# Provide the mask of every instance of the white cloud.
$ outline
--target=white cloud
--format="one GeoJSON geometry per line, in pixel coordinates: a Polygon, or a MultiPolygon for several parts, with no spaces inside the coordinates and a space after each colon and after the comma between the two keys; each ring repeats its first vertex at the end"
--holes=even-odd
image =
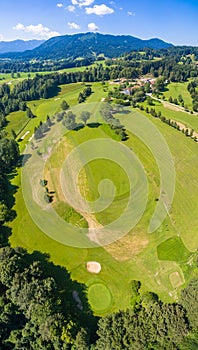
{"type": "Polygon", "coordinates": [[[135,13],[134,13],[130,11],[129,11],[126,13],[130,16],[135,16],[135,13]]]}
{"type": "Polygon", "coordinates": [[[75,6],[71,5],[69,5],[66,9],[70,12],[74,12],[75,10],[75,6]]]}
{"type": "Polygon", "coordinates": [[[19,23],[12,29],[14,29],[19,31],[23,31],[27,33],[31,33],[37,36],[38,36],[43,39],[48,39],[52,37],[60,35],[58,32],[50,30],[49,28],[44,26],[41,24],[36,25],[32,25],[24,26],[23,24],[19,23]]]}
{"type": "Polygon", "coordinates": [[[61,3],[57,3],[57,7],[62,8],[63,6],[63,4],[61,3]]]}
{"type": "Polygon", "coordinates": [[[102,5],[94,5],[94,7],[90,8],[92,7],[87,7],[85,10],[87,15],[93,14],[98,15],[100,16],[114,13],[114,10],[111,8],[110,8],[104,4],[100,4],[102,5]]]}
{"type": "Polygon", "coordinates": [[[3,41],[4,39],[3,35],[1,33],[0,35],[0,41],[3,41]]]}
{"type": "Polygon", "coordinates": [[[84,7],[82,6],[86,7],[84,6],[89,6],[94,3],[95,0],[72,0],[72,4],[76,6],[77,5],[80,7],[84,7]]]}
{"type": "Polygon", "coordinates": [[[79,28],[80,30],[80,27],[77,23],[73,22],[68,22],[68,26],[72,29],[78,30],[79,28]]]}
{"type": "Polygon", "coordinates": [[[88,28],[89,30],[95,32],[93,31],[98,31],[99,29],[96,24],[92,22],[93,23],[89,23],[88,26],[88,28]]]}
{"type": "Polygon", "coordinates": [[[19,30],[25,30],[25,26],[23,24],[19,23],[14,27],[14,29],[19,30]]]}

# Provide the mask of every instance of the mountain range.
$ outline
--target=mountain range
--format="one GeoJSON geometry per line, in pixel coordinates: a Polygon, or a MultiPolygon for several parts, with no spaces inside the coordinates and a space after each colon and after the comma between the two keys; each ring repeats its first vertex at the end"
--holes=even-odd
{"type": "Polygon", "coordinates": [[[126,52],[148,48],[157,49],[169,48],[172,44],[167,43],[162,40],[156,38],[148,40],[144,40],[128,35],[114,35],[95,33],[78,33],[80,34],[57,36],[48,40],[33,49],[23,52],[13,52],[1,55],[1,57],[6,57],[18,59],[31,59],[35,58],[42,59],[63,59],[61,58],[75,59],[79,57],[92,57],[94,58],[101,54],[110,58],[117,57],[126,52]]]}
{"type": "Polygon", "coordinates": [[[0,53],[17,52],[23,52],[27,50],[31,50],[37,47],[43,43],[44,43],[44,40],[30,40],[26,41],[22,40],[17,39],[19,40],[9,41],[0,41],[0,53]]]}

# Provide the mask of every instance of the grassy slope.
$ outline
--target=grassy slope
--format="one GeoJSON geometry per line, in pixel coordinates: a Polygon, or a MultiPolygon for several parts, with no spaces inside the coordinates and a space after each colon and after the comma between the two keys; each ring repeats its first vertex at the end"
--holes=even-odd
{"type": "Polygon", "coordinates": [[[185,261],[189,258],[190,254],[191,253],[187,250],[182,241],[179,237],[174,237],[167,240],[160,244],[157,248],[158,256],[160,260],[164,260],[180,262],[185,261]]]}
{"type": "MultiPolygon", "coordinates": [[[[77,249],[64,246],[52,240],[42,233],[29,216],[23,200],[22,192],[20,188],[16,194],[16,202],[15,206],[18,216],[11,224],[13,231],[10,241],[13,246],[23,246],[30,251],[37,250],[51,254],[50,258],[54,263],[67,267],[73,278],[90,286],[94,283],[102,283],[108,286],[113,297],[113,302],[111,306],[106,312],[125,308],[130,305],[130,280],[135,279],[141,279],[144,288],[157,292],[165,300],[172,300],[168,293],[173,289],[169,277],[170,273],[178,272],[182,279],[183,273],[179,265],[174,262],[163,262],[158,260],[157,251],[157,246],[169,238],[179,233],[186,247],[190,250],[195,250],[197,245],[195,240],[198,224],[196,215],[197,211],[197,198],[198,194],[197,173],[198,160],[197,155],[197,145],[180,133],[157,120],[151,118],[165,137],[176,161],[177,179],[177,184],[171,217],[175,222],[174,227],[167,217],[160,229],[151,235],[146,235],[145,231],[152,211],[158,189],[157,177],[158,173],[155,162],[147,149],[132,135],[126,143],[130,148],[132,146],[134,151],[139,157],[146,168],[149,176],[150,190],[150,201],[146,212],[140,223],[129,235],[129,239],[126,244],[125,240],[121,241],[105,250],[101,248],[93,249],[77,249]],[[100,261],[102,268],[100,275],[92,277],[85,269],[86,262],[92,260],[100,261]],[[133,237],[146,239],[145,248],[134,253],[133,237]],[[115,259],[118,255],[119,248],[122,255],[127,255],[127,261],[119,261],[115,259]]],[[[40,120],[45,120],[47,113],[52,114],[60,108],[61,100],[51,100],[31,102],[38,117],[31,121],[23,133],[30,131],[29,137],[40,120]]],[[[79,91],[84,88],[79,84],[63,87],[59,97],[65,99],[71,104],[75,104],[79,91]]],[[[95,92],[87,101],[100,101],[104,94],[101,84],[97,83],[92,85],[95,92]]],[[[13,182],[20,187],[20,170],[18,175],[13,182]]],[[[25,140],[20,143],[21,150],[25,147],[25,140]]],[[[185,278],[189,277],[186,273],[185,278]]]]}
{"type": "Polygon", "coordinates": [[[158,112],[161,111],[162,115],[166,117],[167,119],[171,119],[182,123],[187,127],[190,129],[194,129],[197,133],[198,131],[198,115],[193,114],[193,115],[184,112],[172,110],[168,108],[165,108],[162,103],[157,101],[153,101],[154,103],[154,105],[153,106],[149,106],[146,101],[143,103],[144,107],[153,108],[158,112]]]}
{"type": "Polygon", "coordinates": [[[187,85],[189,84],[189,82],[181,83],[176,82],[178,83],[170,83],[167,87],[168,91],[167,91],[163,93],[167,100],[168,100],[170,96],[174,99],[175,98],[179,99],[178,98],[179,95],[183,95],[182,96],[184,100],[185,105],[190,109],[192,108],[192,99],[190,94],[187,89],[187,85]]]}
{"type": "MultiPolygon", "coordinates": [[[[77,105],[77,101],[79,93],[82,92],[85,86],[81,82],[76,84],[62,85],[60,87],[61,90],[57,96],[49,99],[45,99],[33,101],[27,103],[33,112],[37,117],[31,120],[25,128],[26,123],[27,124],[28,120],[25,112],[16,112],[12,113],[7,117],[8,123],[7,129],[8,135],[13,128],[17,134],[23,128],[22,134],[19,134],[19,138],[24,135],[28,131],[30,131],[28,138],[30,137],[34,130],[34,127],[39,125],[39,121],[45,121],[47,115],[51,116],[55,113],[60,111],[61,109],[60,105],[63,100],[66,100],[69,104],[71,106],[77,105]]],[[[102,97],[106,96],[108,92],[104,92],[101,83],[91,83],[93,94],[86,100],[89,102],[100,102],[102,97]]]]}

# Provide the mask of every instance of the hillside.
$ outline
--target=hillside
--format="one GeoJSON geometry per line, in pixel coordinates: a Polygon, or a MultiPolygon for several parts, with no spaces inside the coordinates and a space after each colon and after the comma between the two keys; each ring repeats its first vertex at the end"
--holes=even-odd
{"type": "Polygon", "coordinates": [[[26,41],[22,40],[15,40],[13,41],[0,41],[0,53],[17,52],[23,52],[23,51],[35,49],[35,48],[44,43],[44,40],[30,40],[26,41]]]}
{"type": "Polygon", "coordinates": [[[165,42],[157,38],[148,40],[142,40],[132,36],[127,36],[121,35],[117,36],[111,35],[105,35],[97,33],[81,33],[81,34],[58,36],[60,37],[54,37],[48,40],[38,47],[30,51],[27,51],[21,54],[15,54],[3,55],[3,57],[16,58],[20,59],[24,58],[28,59],[37,58],[50,59],[63,58],[68,58],[75,59],[79,57],[94,57],[100,54],[103,54],[107,57],[117,57],[122,54],[134,50],[147,48],[158,49],[167,48],[172,45],[165,42]]]}

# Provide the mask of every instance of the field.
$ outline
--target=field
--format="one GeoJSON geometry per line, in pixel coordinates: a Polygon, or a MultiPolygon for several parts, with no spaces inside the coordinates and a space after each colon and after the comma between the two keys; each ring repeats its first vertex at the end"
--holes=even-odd
{"type": "Polygon", "coordinates": [[[189,84],[189,82],[181,83],[176,82],[178,83],[171,83],[167,85],[167,90],[169,91],[166,91],[163,93],[167,100],[168,100],[170,96],[174,99],[175,98],[179,99],[178,98],[179,94],[180,95],[183,97],[185,105],[188,109],[192,109],[192,99],[190,94],[187,89],[187,85],[189,84]]]}
{"type": "MultiPolygon", "coordinates": [[[[198,225],[197,212],[198,183],[197,176],[198,159],[197,154],[197,144],[184,136],[183,134],[153,118],[143,113],[155,125],[165,138],[169,146],[175,162],[176,174],[176,186],[174,199],[171,211],[162,224],[155,232],[149,234],[147,230],[149,222],[159,196],[159,171],[151,151],[133,133],[128,133],[129,139],[122,143],[130,150],[132,149],[143,165],[148,179],[149,192],[148,203],[144,214],[138,224],[125,236],[116,242],[100,248],[76,248],[63,245],[45,235],[33,221],[27,210],[20,185],[21,181],[21,169],[18,170],[18,174],[12,182],[19,187],[15,196],[16,200],[14,208],[17,213],[16,219],[10,224],[13,233],[10,239],[11,246],[22,246],[30,251],[37,250],[50,255],[50,259],[56,264],[66,267],[70,272],[73,279],[87,286],[88,299],[96,315],[103,315],[130,306],[131,296],[131,280],[140,279],[142,283],[142,292],[148,290],[158,293],[160,298],[166,301],[172,301],[177,299],[180,288],[187,283],[193,271],[193,263],[191,269],[188,261],[193,261],[193,256],[197,246],[197,229],[198,225]],[[102,268],[98,275],[91,275],[86,268],[87,261],[98,261],[102,268]]],[[[81,172],[79,179],[79,186],[86,199],[92,201],[98,199],[98,186],[101,181],[107,178],[113,182],[116,188],[115,200],[110,207],[101,212],[96,214],[96,220],[103,224],[110,222],[123,211],[129,196],[129,186],[126,173],[118,164],[103,159],[90,161],[81,172]]],[[[61,101],[65,99],[71,106],[76,104],[79,92],[83,90],[82,84],[62,85],[58,97],[47,100],[35,101],[28,103],[37,117],[33,119],[26,125],[26,116],[18,113],[9,116],[8,133],[12,129],[18,132],[23,129],[19,137],[30,132],[20,143],[20,147],[23,151],[27,142],[33,133],[40,120],[46,120],[47,113],[51,116],[60,110],[61,101]]],[[[73,149],[89,140],[110,139],[116,142],[118,136],[107,126],[101,125],[93,129],[89,125],[80,130],[68,133],[64,140],[64,144],[68,145],[73,149]]],[[[78,212],[71,209],[61,198],[57,198],[54,204],[56,210],[59,215],[70,222],[86,227],[86,222],[78,212]]],[[[101,83],[93,83],[92,87],[93,93],[86,101],[99,103],[106,94],[101,83]]],[[[64,158],[58,149],[51,161],[51,165],[60,169],[64,158]]],[[[125,114],[120,114],[119,118],[124,125],[129,117],[125,114]]],[[[180,118],[184,118],[183,113],[173,112],[180,118]]],[[[156,102],[156,109],[165,108],[156,102]]],[[[51,172],[50,179],[56,179],[51,172]]],[[[186,119],[191,116],[184,113],[186,119]]],[[[85,103],[83,108],[90,108],[85,103]]],[[[173,111],[166,110],[167,114],[173,111]]]]}
{"type": "Polygon", "coordinates": [[[165,108],[161,102],[159,101],[153,101],[153,106],[148,106],[147,102],[145,102],[143,103],[144,107],[153,108],[155,108],[156,112],[157,112],[161,111],[162,115],[166,117],[167,119],[171,119],[180,122],[186,126],[187,128],[195,130],[197,133],[198,131],[198,115],[196,114],[192,114],[181,111],[177,111],[169,108],[165,108]]]}
{"type": "Polygon", "coordinates": [[[179,237],[173,237],[162,243],[157,247],[158,256],[159,260],[164,260],[180,262],[186,261],[190,256],[190,252],[187,250],[182,241],[179,237]]]}
{"type": "MultiPolygon", "coordinates": [[[[75,84],[64,85],[60,86],[61,90],[57,96],[49,99],[45,99],[33,101],[27,103],[28,107],[30,107],[36,118],[29,121],[24,112],[17,112],[10,114],[7,118],[8,122],[7,131],[9,135],[12,129],[16,132],[19,138],[23,136],[27,132],[29,132],[29,138],[34,130],[34,128],[38,126],[40,121],[45,121],[47,115],[52,116],[57,112],[61,111],[61,101],[65,100],[72,106],[76,105],[79,93],[83,91],[85,85],[81,83],[77,83],[75,84]]],[[[103,97],[107,96],[107,91],[105,92],[103,91],[104,87],[99,83],[92,83],[92,88],[93,94],[89,97],[88,102],[100,102],[103,97]]],[[[21,144],[25,144],[26,140],[21,144]]],[[[108,88],[108,84],[106,87],[108,88]]]]}

